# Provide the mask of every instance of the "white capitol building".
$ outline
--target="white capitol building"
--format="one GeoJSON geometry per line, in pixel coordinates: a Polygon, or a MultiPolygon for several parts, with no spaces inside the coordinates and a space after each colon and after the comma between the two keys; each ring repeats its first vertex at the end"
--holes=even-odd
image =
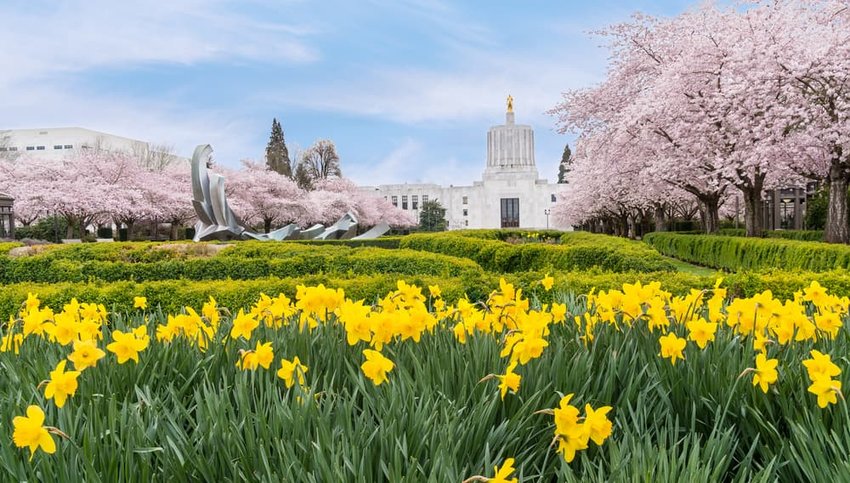
{"type": "Polygon", "coordinates": [[[513,109],[513,99],[509,97],[505,124],[491,127],[487,135],[487,163],[480,181],[475,181],[472,186],[450,186],[446,187],[428,183],[416,184],[389,184],[361,188],[384,197],[394,205],[409,211],[418,220],[421,204],[426,201],[437,200],[445,209],[449,229],[480,228],[547,228],[550,224],[548,218],[549,210],[555,202],[555,196],[559,186],[539,177],[535,162],[534,141],[534,131],[530,125],[516,124],[513,109]]]}

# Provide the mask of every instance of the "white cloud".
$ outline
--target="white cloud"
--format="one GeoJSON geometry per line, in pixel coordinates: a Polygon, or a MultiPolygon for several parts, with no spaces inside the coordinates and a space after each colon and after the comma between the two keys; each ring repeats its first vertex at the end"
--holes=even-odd
{"type": "Polygon", "coordinates": [[[39,79],[54,78],[58,74],[78,72],[97,67],[134,65],[148,63],[171,63],[186,64],[221,59],[283,60],[293,62],[308,62],[318,59],[318,53],[303,40],[312,30],[304,26],[277,24],[250,18],[231,9],[226,1],[183,0],[160,2],[96,0],[39,3],[30,2],[25,9],[15,2],[0,5],[0,16],[3,20],[3,27],[0,31],[0,45],[8,46],[0,50],[0,87],[39,79]]]}

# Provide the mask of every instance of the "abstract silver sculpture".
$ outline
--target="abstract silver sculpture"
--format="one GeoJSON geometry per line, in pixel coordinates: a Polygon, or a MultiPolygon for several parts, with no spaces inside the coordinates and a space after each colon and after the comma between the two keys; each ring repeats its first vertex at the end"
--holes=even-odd
{"type": "Polygon", "coordinates": [[[212,148],[208,145],[200,145],[195,148],[191,162],[193,204],[199,221],[196,223],[194,241],[249,239],[264,241],[274,241],[304,239],[330,240],[335,239],[366,239],[377,238],[390,230],[386,223],[381,223],[359,236],[355,237],[358,226],[357,218],[349,211],[334,224],[327,228],[319,223],[302,231],[295,223],[266,234],[256,233],[245,228],[243,223],[230,208],[227,202],[224,186],[225,180],[223,176],[208,171],[207,167],[211,158],[212,148]]]}

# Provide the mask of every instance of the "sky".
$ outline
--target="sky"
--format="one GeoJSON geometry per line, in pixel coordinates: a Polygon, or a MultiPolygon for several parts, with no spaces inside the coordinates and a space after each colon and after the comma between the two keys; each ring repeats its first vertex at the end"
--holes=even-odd
{"type": "Polygon", "coordinates": [[[362,0],[337,1],[261,0],[177,0],[144,2],[129,0],[1,0],[0,5],[0,129],[67,127],[76,126],[173,146],[177,154],[189,157],[197,144],[212,144],[218,164],[237,168],[240,159],[262,160],[273,117],[281,121],[290,153],[305,149],[320,138],[335,141],[344,175],[362,185],[411,182],[468,185],[479,178],[486,163],[486,130],[504,121],[506,95],[513,95],[517,122],[535,127],[536,159],[541,177],[554,181],[565,143],[573,143],[575,134],[558,134],[554,118],[545,113],[559,102],[563,91],[592,86],[604,78],[608,55],[602,39],[590,33],[629,18],[635,11],[669,17],[694,6],[694,0],[488,1],[362,0]]]}

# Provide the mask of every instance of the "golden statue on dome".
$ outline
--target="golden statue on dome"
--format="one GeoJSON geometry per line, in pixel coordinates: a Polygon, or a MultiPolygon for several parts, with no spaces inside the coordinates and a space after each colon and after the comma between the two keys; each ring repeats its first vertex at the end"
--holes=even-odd
{"type": "Polygon", "coordinates": [[[508,113],[512,113],[514,112],[513,105],[513,97],[510,95],[508,95],[507,100],[507,111],[508,113]]]}

